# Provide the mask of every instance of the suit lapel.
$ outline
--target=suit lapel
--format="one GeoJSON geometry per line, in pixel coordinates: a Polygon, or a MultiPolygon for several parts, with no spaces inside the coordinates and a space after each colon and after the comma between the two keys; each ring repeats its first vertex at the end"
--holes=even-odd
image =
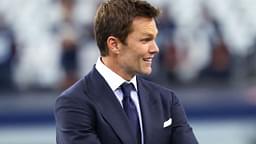
{"type": "Polygon", "coordinates": [[[153,136],[152,132],[154,132],[154,128],[155,128],[157,123],[156,118],[157,117],[159,116],[159,111],[155,108],[157,101],[155,97],[154,96],[154,91],[153,91],[148,87],[138,78],[138,87],[139,93],[138,91],[140,102],[141,112],[142,116],[143,126],[144,138],[144,142],[145,144],[149,144],[153,142],[152,141],[153,136]]]}
{"type": "Polygon", "coordinates": [[[132,136],[131,129],[130,131],[128,120],[120,104],[115,95],[104,79],[98,72],[95,68],[94,68],[90,74],[89,77],[89,82],[90,83],[86,84],[88,93],[97,105],[98,108],[99,106],[100,111],[105,119],[107,121],[124,144],[130,144],[135,142],[135,140],[132,136]]]}

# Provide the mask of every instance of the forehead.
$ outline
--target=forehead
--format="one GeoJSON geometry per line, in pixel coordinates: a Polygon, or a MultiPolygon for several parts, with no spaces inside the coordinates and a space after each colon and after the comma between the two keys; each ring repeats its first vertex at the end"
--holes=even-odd
{"type": "Polygon", "coordinates": [[[153,18],[137,17],[133,20],[132,27],[132,33],[135,33],[143,35],[151,35],[156,36],[158,32],[158,31],[155,20],[153,18]]]}

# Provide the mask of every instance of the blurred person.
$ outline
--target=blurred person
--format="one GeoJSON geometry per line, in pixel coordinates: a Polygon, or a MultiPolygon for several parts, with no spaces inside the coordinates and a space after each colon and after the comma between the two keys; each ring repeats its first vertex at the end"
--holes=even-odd
{"type": "Polygon", "coordinates": [[[200,71],[199,76],[199,80],[203,81],[204,82],[212,83],[218,82],[216,83],[228,82],[231,76],[231,62],[232,64],[231,58],[231,54],[229,50],[229,48],[225,42],[223,37],[223,33],[219,21],[210,13],[209,9],[206,5],[202,5],[201,9],[202,11],[202,16],[203,20],[200,28],[205,32],[208,39],[209,46],[210,52],[210,59],[208,64],[200,71]]]}
{"type": "Polygon", "coordinates": [[[176,45],[174,43],[170,43],[170,45],[169,43],[167,48],[166,46],[165,52],[162,59],[163,59],[161,63],[163,68],[165,68],[166,73],[167,71],[166,77],[167,75],[167,80],[171,83],[175,82],[175,83],[179,82],[179,80],[177,76],[177,68],[179,63],[178,52],[176,45]]]}
{"type": "Polygon", "coordinates": [[[220,40],[217,44],[216,43],[212,49],[212,50],[210,62],[200,73],[199,78],[200,76],[200,79],[206,82],[219,82],[217,83],[229,82],[229,80],[231,76],[231,63],[231,55],[228,48],[225,43],[224,40],[220,40]]]}
{"type": "Polygon", "coordinates": [[[61,46],[61,56],[60,60],[61,66],[64,72],[64,77],[62,81],[61,82],[60,89],[65,89],[71,85],[76,81],[78,80],[78,52],[80,47],[79,40],[81,36],[80,35],[81,30],[80,29],[81,26],[78,23],[74,18],[74,12],[76,1],[77,0],[59,0],[61,8],[61,20],[55,25],[54,29],[60,38],[61,46]]]}
{"type": "Polygon", "coordinates": [[[101,4],[97,11],[94,28],[97,44],[101,54],[91,72],[68,89],[61,94],[56,100],[55,111],[57,138],[57,144],[69,144],[73,143],[80,144],[104,144],[154,144],[158,143],[163,144],[196,144],[197,141],[188,122],[182,105],[174,92],[150,81],[144,79],[139,75],[149,75],[152,70],[151,66],[153,57],[160,51],[155,41],[158,31],[155,20],[159,14],[159,10],[154,7],[145,1],[133,0],[110,0],[101,4]]]}
{"type": "Polygon", "coordinates": [[[161,75],[166,82],[167,80],[167,83],[177,82],[178,80],[176,76],[176,70],[178,63],[178,53],[177,48],[175,42],[175,33],[177,29],[177,26],[175,21],[170,12],[169,8],[167,4],[161,6],[162,11],[161,15],[158,19],[158,24],[159,34],[157,40],[160,50],[158,57],[158,70],[156,74],[155,75],[156,79],[160,77],[158,76],[161,75]]]}
{"type": "Polygon", "coordinates": [[[6,90],[10,90],[14,88],[13,73],[13,67],[15,62],[16,46],[15,34],[11,28],[6,22],[3,14],[0,13],[0,90],[2,91],[6,90]]]}

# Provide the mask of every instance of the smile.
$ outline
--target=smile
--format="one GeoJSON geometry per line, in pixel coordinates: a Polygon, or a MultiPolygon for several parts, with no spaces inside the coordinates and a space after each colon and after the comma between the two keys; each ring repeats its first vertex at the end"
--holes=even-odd
{"type": "Polygon", "coordinates": [[[148,63],[152,63],[153,57],[149,57],[151,58],[143,58],[144,61],[148,63]]]}

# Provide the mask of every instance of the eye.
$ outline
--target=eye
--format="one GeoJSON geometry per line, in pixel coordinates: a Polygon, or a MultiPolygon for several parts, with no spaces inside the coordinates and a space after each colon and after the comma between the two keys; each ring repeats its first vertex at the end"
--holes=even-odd
{"type": "Polygon", "coordinates": [[[142,43],[146,43],[152,40],[152,38],[144,38],[140,40],[142,43]]]}

